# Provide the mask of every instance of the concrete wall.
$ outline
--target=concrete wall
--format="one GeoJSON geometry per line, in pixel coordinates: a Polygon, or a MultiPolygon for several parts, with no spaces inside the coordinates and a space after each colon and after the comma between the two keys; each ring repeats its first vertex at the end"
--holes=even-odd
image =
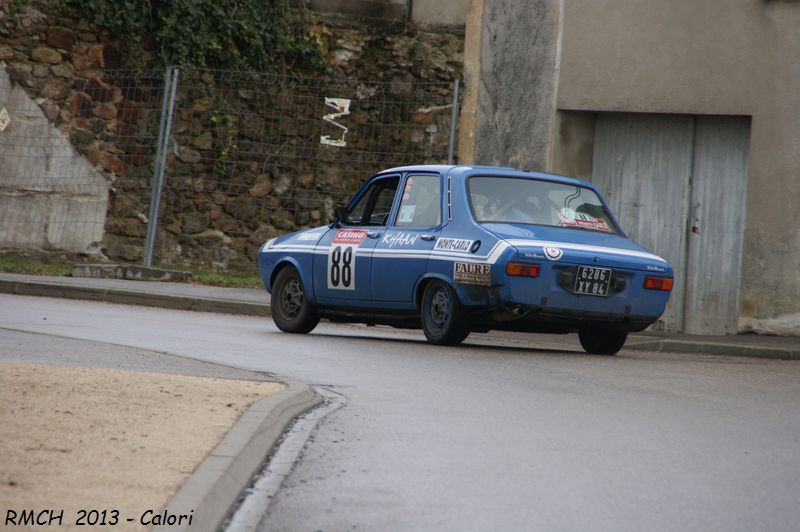
{"type": "Polygon", "coordinates": [[[412,8],[411,11],[412,20],[416,22],[420,22],[432,24],[465,25],[470,0],[410,0],[412,8]]]}
{"type": "Polygon", "coordinates": [[[464,26],[470,0],[303,0],[296,1],[295,5],[305,6],[312,10],[346,15],[393,20],[406,20],[410,16],[412,21],[430,24],[455,25],[464,26]]]}
{"type": "MultiPolygon", "coordinates": [[[[800,311],[800,236],[795,219],[800,210],[800,32],[800,3],[756,0],[593,0],[565,2],[557,107],[564,110],[740,115],[752,116],[752,122],[743,261],[741,315],[768,318],[800,311]]],[[[560,169],[578,145],[587,141],[574,129],[560,127],[565,145],[554,150],[560,169]]],[[[560,117],[564,120],[581,119],[586,127],[587,117],[574,114],[560,117]]]]}
{"type": "Polygon", "coordinates": [[[740,312],[743,317],[769,318],[800,311],[800,231],[795,220],[800,210],[800,29],[800,2],[765,0],[573,0],[565,1],[495,0],[480,8],[477,22],[467,25],[465,67],[476,77],[468,82],[461,127],[473,127],[474,137],[462,130],[458,152],[463,162],[495,163],[544,169],[581,177],[591,176],[595,113],[612,111],[674,114],[752,116],[747,189],[740,312]],[[470,43],[480,45],[480,55],[470,54],[470,43]],[[469,90],[477,91],[470,107],[469,90]]]}
{"type": "Polygon", "coordinates": [[[551,141],[551,130],[554,126],[558,24],[559,4],[551,0],[473,0],[468,20],[465,50],[465,99],[462,114],[459,159],[461,163],[494,164],[530,169],[542,169],[547,167],[551,141]],[[472,127],[473,135],[467,129],[472,127]]]}
{"type": "Polygon", "coordinates": [[[104,176],[75,151],[69,140],[49,122],[37,103],[20,88],[12,86],[4,65],[0,62],[0,101],[9,114],[11,123],[0,134],[0,248],[21,248],[54,249],[80,253],[99,253],[103,233],[108,200],[108,184],[104,176]]]}
{"type": "Polygon", "coordinates": [[[306,0],[306,6],[310,9],[322,12],[371,18],[394,20],[405,20],[408,13],[408,0],[306,0]]]}

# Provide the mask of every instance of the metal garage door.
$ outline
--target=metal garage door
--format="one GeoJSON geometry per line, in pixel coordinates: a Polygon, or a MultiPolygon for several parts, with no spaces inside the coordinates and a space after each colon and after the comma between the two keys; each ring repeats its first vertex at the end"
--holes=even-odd
{"type": "Polygon", "coordinates": [[[676,283],[670,304],[657,329],[698,334],[732,334],[736,332],[739,307],[739,289],[749,135],[750,131],[749,118],[618,113],[600,113],[596,123],[592,180],[600,186],[626,232],[636,241],[668,259],[676,270],[676,283]]]}

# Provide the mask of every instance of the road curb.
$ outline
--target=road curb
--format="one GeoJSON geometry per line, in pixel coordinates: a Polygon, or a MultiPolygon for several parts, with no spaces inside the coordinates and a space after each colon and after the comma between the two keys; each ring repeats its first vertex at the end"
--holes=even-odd
{"type": "Polygon", "coordinates": [[[153,527],[152,530],[189,531],[217,531],[242,493],[262,466],[269,453],[294,418],[321,403],[324,398],[311,387],[293,380],[281,379],[287,385],[287,389],[256,402],[241,416],[220,442],[197,468],[168,503],[166,510],[169,514],[187,514],[193,509],[192,525],[153,527]]]}
{"type": "Polygon", "coordinates": [[[679,353],[720,355],[729,356],[763,358],[787,360],[800,360],[800,349],[784,348],[779,348],[768,346],[741,345],[725,343],[701,342],[696,342],[680,340],[665,339],[661,340],[645,341],[626,345],[625,349],[649,351],[679,353]]]}
{"type": "Polygon", "coordinates": [[[62,298],[154,307],[175,310],[185,310],[267,317],[271,316],[269,304],[263,304],[231,300],[180,296],[122,289],[63,285],[45,282],[8,280],[0,279],[0,292],[18,295],[62,298]]]}

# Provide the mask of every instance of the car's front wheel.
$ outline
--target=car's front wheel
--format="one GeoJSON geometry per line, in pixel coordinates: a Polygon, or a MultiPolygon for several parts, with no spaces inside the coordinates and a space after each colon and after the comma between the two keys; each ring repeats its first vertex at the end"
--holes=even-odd
{"type": "Polygon", "coordinates": [[[614,355],[623,347],[628,335],[627,331],[600,326],[593,326],[584,328],[579,331],[579,336],[580,342],[585,351],[591,354],[610,355],[614,355]]]}
{"type": "Polygon", "coordinates": [[[463,341],[468,335],[470,331],[468,325],[467,316],[457,296],[450,286],[440,281],[432,281],[426,286],[422,296],[421,309],[421,317],[422,327],[426,337],[431,343],[439,345],[456,345],[463,341]]]}
{"type": "Polygon", "coordinates": [[[312,331],[320,321],[319,315],[307,299],[304,287],[299,274],[294,267],[286,266],[278,274],[274,282],[271,299],[271,311],[274,323],[283,332],[304,334],[312,331]]]}

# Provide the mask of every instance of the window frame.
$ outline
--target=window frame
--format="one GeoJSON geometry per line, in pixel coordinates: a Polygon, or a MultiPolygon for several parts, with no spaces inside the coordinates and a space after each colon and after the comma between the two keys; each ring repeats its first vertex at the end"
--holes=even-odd
{"type": "Polygon", "coordinates": [[[362,188],[351,200],[347,207],[348,213],[348,219],[340,220],[341,225],[349,227],[388,227],[393,217],[393,212],[397,203],[398,193],[402,176],[399,174],[391,174],[389,175],[382,175],[369,180],[364,184],[362,188]],[[389,210],[389,215],[385,224],[375,224],[369,223],[369,219],[372,217],[377,197],[385,187],[381,188],[377,185],[392,179],[397,179],[397,183],[389,210]],[[364,213],[367,217],[367,223],[363,219],[358,223],[350,223],[348,220],[351,212],[367,194],[369,195],[364,213]]]}
{"type": "Polygon", "coordinates": [[[442,188],[443,179],[441,173],[425,172],[408,172],[404,174],[401,185],[398,188],[398,193],[396,199],[395,211],[391,217],[391,227],[401,230],[420,230],[437,228],[443,226],[445,222],[442,201],[444,196],[442,188]],[[402,196],[399,192],[404,190],[408,179],[416,177],[432,177],[438,179],[439,185],[439,220],[438,224],[422,226],[397,225],[397,220],[402,202],[402,196]]]}

